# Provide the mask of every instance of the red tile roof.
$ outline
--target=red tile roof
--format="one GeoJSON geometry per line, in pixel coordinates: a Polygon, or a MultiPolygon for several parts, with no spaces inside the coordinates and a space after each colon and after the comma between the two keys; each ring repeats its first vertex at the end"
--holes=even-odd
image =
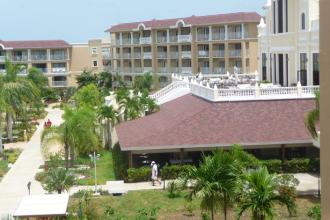
{"type": "Polygon", "coordinates": [[[168,28],[176,25],[177,21],[182,20],[187,24],[194,26],[203,25],[220,24],[224,23],[253,22],[259,22],[261,17],[258,13],[254,12],[239,12],[237,13],[219,14],[215,15],[201,16],[194,16],[183,18],[168,19],[160,20],[153,20],[138,22],[128,23],[124,23],[112,26],[112,27],[106,30],[106,32],[111,32],[130,31],[134,29],[138,28],[138,25],[143,23],[147,28],[155,29],[160,28],[168,28]]]}
{"type": "Polygon", "coordinates": [[[160,107],[160,111],[149,116],[117,125],[116,130],[119,142],[122,150],[142,150],[201,147],[229,146],[236,143],[246,146],[278,144],[312,143],[312,139],[304,125],[304,118],[307,112],[314,108],[314,101],[309,99],[301,100],[250,101],[244,102],[231,102],[211,103],[189,94],[170,102],[166,103],[160,107]]]}
{"type": "Polygon", "coordinates": [[[21,49],[25,49],[44,48],[66,48],[70,47],[70,44],[63,40],[43,40],[23,41],[4,41],[0,40],[0,45],[2,45],[6,48],[21,49]]]}

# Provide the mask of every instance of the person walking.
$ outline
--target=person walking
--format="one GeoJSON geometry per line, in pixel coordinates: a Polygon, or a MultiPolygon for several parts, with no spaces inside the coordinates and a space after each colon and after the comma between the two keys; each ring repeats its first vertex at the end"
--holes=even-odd
{"type": "Polygon", "coordinates": [[[151,175],[152,183],[153,187],[154,186],[156,181],[160,183],[161,185],[161,183],[158,179],[158,167],[156,163],[154,162],[156,161],[152,161],[151,164],[152,177],[151,175]]]}

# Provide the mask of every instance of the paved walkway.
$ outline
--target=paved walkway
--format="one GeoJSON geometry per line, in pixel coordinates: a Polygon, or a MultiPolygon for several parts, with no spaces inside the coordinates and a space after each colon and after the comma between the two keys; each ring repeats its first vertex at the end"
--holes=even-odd
{"type": "MultiPolygon", "coordinates": [[[[43,159],[41,154],[40,145],[40,136],[43,130],[43,124],[40,124],[32,137],[28,143],[23,147],[23,151],[13,166],[9,171],[4,177],[0,183],[0,216],[6,214],[11,214],[14,212],[23,196],[28,195],[27,184],[31,180],[31,194],[43,194],[44,192],[39,182],[35,181],[34,177],[38,170],[39,166],[43,164],[43,159]]],[[[49,114],[47,115],[46,119],[50,119],[55,126],[61,123],[62,119],[61,120],[62,111],[58,109],[53,109],[49,108],[47,110],[49,114]]]]}

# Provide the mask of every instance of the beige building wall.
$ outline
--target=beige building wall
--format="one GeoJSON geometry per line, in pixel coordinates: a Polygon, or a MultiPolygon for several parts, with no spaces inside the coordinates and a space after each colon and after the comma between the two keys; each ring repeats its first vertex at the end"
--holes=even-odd
{"type": "Polygon", "coordinates": [[[330,124],[330,76],[329,72],[330,66],[329,58],[330,60],[330,45],[329,41],[330,37],[330,1],[326,0],[320,0],[320,53],[321,57],[320,61],[321,67],[321,99],[320,103],[321,111],[321,120],[320,118],[321,126],[321,137],[320,141],[321,147],[321,189],[321,195],[322,217],[323,220],[327,220],[330,219],[330,174],[329,170],[330,166],[330,124]]]}

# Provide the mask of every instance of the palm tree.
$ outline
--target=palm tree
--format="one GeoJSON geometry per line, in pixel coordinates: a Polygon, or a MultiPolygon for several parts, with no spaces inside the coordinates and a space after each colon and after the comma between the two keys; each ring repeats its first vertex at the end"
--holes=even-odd
{"type": "Polygon", "coordinates": [[[2,118],[3,114],[6,110],[6,105],[2,92],[1,77],[0,80],[0,154],[1,154],[3,150],[2,145],[3,147],[2,138],[2,118]]]}
{"type": "Polygon", "coordinates": [[[192,190],[189,197],[191,199],[194,197],[201,197],[201,205],[202,209],[210,211],[211,213],[212,220],[214,220],[214,215],[218,208],[222,206],[224,213],[224,219],[227,220],[227,208],[231,205],[236,192],[238,180],[240,173],[240,166],[237,160],[229,153],[222,151],[215,151],[212,156],[204,156],[201,163],[199,167],[193,167],[189,170],[184,178],[185,182],[190,181],[193,183],[192,190]]]}
{"type": "Polygon", "coordinates": [[[63,168],[59,167],[57,168],[53,168],[51,169],[47,172],[44,185],[46,190],[50,193],[54,192],[55,191],[59,194],[61,194],[64,190],[68,191],[71,186],[75,183],[75,177],[68,171],[63,168]]]}
{"type": "Polygon", "coordinates": [[[241,203],[239,204],[238,211],[238,218],[240,218],[245,211],[250,210],[253,220],[258,220],[273,219],[275,215],[275,211],[274,207],[275,203],[278,203],[286,206],[291,216],[295,210],[295,204],[293,200],[289,198],[284,194],[278,192],[279,188],[281,187],[278,180],[276,176],[268,172],[267,168],[263,167],[248,174],[244,177],[243,184],[244,187],[242,191],[241,203]]]}
{"type": "Polygon", "coordinates": [[[147,92],[143,92],[140,98],[140,102],[142,106],[143,104],[144,110],[147,114],[149,114],[159,111],[160,108],[159,107],[154,100],[149,97],[149,93],[147,92]]]}
{"type": "Polygon", "coordinates": [[[17,75],[25,68],[23,66],[19,65],[12,64],[10,61],[6,60],[5,65],[6,70],[6,74],[2,78],[2,93],[4,101],[7,105],[6,111],[7,125],[7,137],[9,141],[13,141],[12,129],[13,119],[13,115],[22,107],[23,103],[29,102],[29,101],[34,99],[39,96],[39,91],[33,83],[27,79],[17,75]]]}
{"type": "Polygon", "coordinates": [[[111,134],[112,126],[115,125],[116,122],[119,121],[119,116],[118,111],[117,111],[111,106],[102,106],[99,110],[99,116],[100,116],[106,119],[107,135],[106,145],[109,149],[110,148],[112,147],[112,143],[111,134]]]}
{"type": "Polygon", "coordinates": [[[316,129],[316,125],[319,121],[320,117],[320,92],[315,92],[315,100],[316,108],[313,110],[309,112],[305,120],[305,124],[311,135],[314,139],[318,137],[318,134],[316,129]]]}

